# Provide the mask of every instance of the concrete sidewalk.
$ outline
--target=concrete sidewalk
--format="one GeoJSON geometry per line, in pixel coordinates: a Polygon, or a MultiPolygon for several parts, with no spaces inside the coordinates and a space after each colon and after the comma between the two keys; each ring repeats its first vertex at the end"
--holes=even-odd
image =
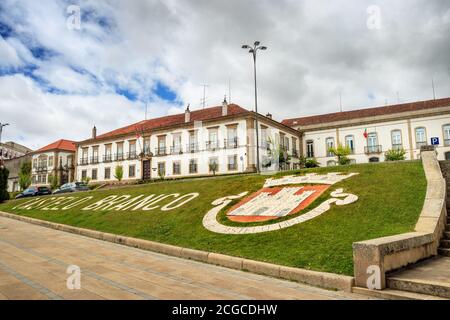
{"type": "Polygon", "coordinates": [[[361,295],[325,290],[296,283],[253,274],[136,249],[42,227],[6,218],[0,217],[0,299],[323,299],[367,299],[361,295]],[[66,272],[69,265],[77,265],[81,270],[81,290],[69,290],[66,284],[67,278],[71,275],[66,272]]]}

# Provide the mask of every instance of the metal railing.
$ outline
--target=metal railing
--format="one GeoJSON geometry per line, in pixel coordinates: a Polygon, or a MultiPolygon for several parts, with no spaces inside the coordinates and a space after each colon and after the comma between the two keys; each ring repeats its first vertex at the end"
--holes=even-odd
{"type": "Polygon", "coordinates": [[[125,160],[125,157],[123,153],[116,153],[114,156],[114,161],[121,161],[125,160]]]}
{"type": "Polygon", "coordinates": [[[84,157],[86,158],[81,158],[79,161],[79,165],[87,165],[89,164],[88,157],[84,157]]]}
{"type": "Polygon", "coordinates": [[[401,150],[403,149],[403,145],[401,144],[393,144],[392,146],[392,150],[401,150]]]}
{"type": "Polygon", "coordinates": [[[111,154],[106,154],[108,155],[104,155],[103,158],[103,162],[105,163],[112,162],[113,157],[112,156],[111,154]]]}
{"type": "Polygon", "coordinates": [[[382,153],[382,146],[380,145],[376,145],[372,146],[365,146],[365,153],[368,154],[377,154],[382,153]]]}
{"type": "Polygon", "coordinates": [[[198,143],[190,143],[186,145],[186,148],[187,152],[192,153],[199,152],[199,148],[198,143]]]}
{"type": "Polygon", "coordinates": [[[170,150],[170,154],[181,154],[183,153],[182,148],[181,146],[171,146],[170,150]]]}
{"type": "Polygon", "coordinates": [[[98,164],[99,162],[99,158],[98,156],[94,156],[90,158],[90,164],[98,164]]]}
{"type": "Polygon", "coordinates": [[[427,144],[427,142],[425,141],[420,141],[416,142],[416,147],[417,149],[421,149],[422,146],[426,146],[427,144]]]}
{"type": "Polygon", "coordinates": [[[206,144],[206,149],[209,150],[213,151],[219,148],[219,144],[218,141],[207,141],[206,144]]]}
{"type": "Polygon", "coordinates": [[[138,158],[138,156],[136,152],[137,151],[132,151],[134,152],[128,152],[126,156],[127,159],[130,160],[134,160],[138,158]]]}
{"type": "Polygon", "coordinates": [[[155,148],[155,155],[158,156],[165,156],[166,154],[166,147],[157,147],[159,148],[155,148]]]}
{"type": "Polygon", "coordinates": [[[237,148],[239,146],[238,143],[238,139],[239,138],[235,137],[231,139],[224,139],[224,147],[227,148],[237,148]]]}

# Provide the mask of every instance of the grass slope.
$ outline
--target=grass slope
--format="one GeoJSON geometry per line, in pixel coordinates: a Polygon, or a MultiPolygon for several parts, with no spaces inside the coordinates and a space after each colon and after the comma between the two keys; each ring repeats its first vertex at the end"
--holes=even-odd
{"type": "Polygon", "coordinates": [[[150,211],[81,211],[79,207],[65,211],[19,210],[11,210],[20,200],[14,200],[0,206],[0,210],[65,224],[146,239],[165,243],[237,256],[291,266],[350,275],[353,275],[352,242],[412,231],[420,213],[425,196],[426,182],[421,163],[417,161],[409,162],[353,165],[342,167],[309,169],[295,172],[303,174],[307,172],[358,172],[358,175],[333,186],[320,199],[326,198],[331,191],[343,187],[344,191],[359,195],[359,200],[355,203],[340,207],[333,205],[330,211],[308,222],[277,231],[264,233],[245,235],[223,235],[210,232],[202,226],[202,218],[212,207],[211,202],[218,198],[246,191],[254,192],[261,188],[267,176],[247,175],[169,182],[120,188],[121,189],[95,191],[75,195],[82,197],[92,195],[98,200],[112,194],[128,194],[135,196],[142,194],[159,194],[200,192],[200,196],[179,209],[164,212],[158,209],[150,211]]]}

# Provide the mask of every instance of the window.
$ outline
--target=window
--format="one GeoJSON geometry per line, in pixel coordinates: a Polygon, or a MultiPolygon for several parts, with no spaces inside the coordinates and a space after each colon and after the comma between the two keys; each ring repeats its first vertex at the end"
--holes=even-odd
{"type": "Polygon", "coordinates": [[[209,140],[207,143],[207,149],[214,149],[218,148],[218,128],[213,128],[209,129],[209,140]]]}
{"type": "Polygon", "coordinates": [[[268,149],[270,146],[269,142],[268,141],[268,128],[264,126],[261,126],[261,141],[260,143],[262,148],[264,148],[268,149]]]}
{"type": "Polygon", "coordinates": [[[288,137],[285,137],[285,141],[284,146],[285,146],[285,150],[288,150],[286,151],[290,150],[290,146],[289,139],[288,137]]]}
{"type": "Polygon", "coordinates": [[[166,136],[158,136],[158,148],[156,154],[159,155],[165,155],[166,153],[166,136]]]}
{"type": "Polygon", "coordinates": [[[81,175],[82,180],[85,180],[87,177],[87,170],[82,170],[81,175]]]}
{"type": "Polygon", "coordinates": [[[175,133],[177,134],[173,134],[173,138],[172,151],[173,154],[179,154],[182,152],[181,145],[181,133],[175,133]]]}
{"type": "Polygon", "coordinates": [[[355,152],[354,140],[354,136],[352,135],[347,135],[345,138],[345,146],[349,148],[350,149],[352,154],[355,152]]]}
{"type": "Polygon", "coordinates": [[[419,149],[427,144],[426,130],[424,127],[420,127],[415,129],[416,143],[416,148],[419,149]]]}
{"type": "Polygon", "coordinates": [[[228,170],[233,171],[238,169],[237,166],[237,155],[231,155],[229,156],[228,157],[228,170]]]}
{"type": "Polygon", "coordinates": [[[98,155],[99,155],[98,148],[99,150],[98,146],[96,146],[92,148],[92,156],[91,163],[94,163],[95,164],[99,162],[98,155]]]}
{"type": "Polygon", "coordinates": [[[189,173],[197,173],[197,159],[190,159],[189,166],[189,173]]]}
{"type": "Polygon", "coordinates": [[[104,162],[111,162],[112,160],[112,156],[111,158],[112,152],[112,146],[111,144],[107,144],[106,146],[105,144],[105,149],[104,162]]]}
{"type": "Polygon", "coordinates": [[[400,130],[393,130],[391,133],[392,149],[397,150],[402,149],[402,135],[400,130]]]}
{"type": "Polygon", "coordinates": [[[331,152],[329,152],[331,151],[329,150],[334,148],[334,138],[332,137],[330,137],[326,139],[326,151],[327,157],[331,157],[335,155],[331,152]]]}
{"type": "Polygon", "coordinates": [[[292,154],[294,157],[298,157],[297,144],[297,139],[293,137],[292,138],[292,154]]]}
{"type": "Polygon", "coordinates": [[[105,180],[107,180],[111,178],[111,169],[112,168],[108,167],[104,169],[104,176],[105,180]]]}
{"type": "Polygon", "coordinates": [[[189,132],[189,143],[188,148],[189,152],[194,152],[198,151],[198,150],[197,131],[194,130],[189,132]]]}
{"type": "Polygon", "coordinates": [[[136,140],[131,140],[133,141],[129,141],[129,148],[128,159],[132,160],[137,158],[136,149],[136,140]]]}
{"type": "Polygon", "coordinates": [[[136,170],[136,166],[134,165],[129,165],[129,169],[128,167],[129,172],[128,174],[129,178],[131,178],[135,177],[136,170]]]}
{"type": "Polygon", "coordinates": [[[88,148],[82,148],[82,155],[81,164],[83,165],[87,165],[88,163],[88,148]]]}
{"type": "Polygon", "coordinates": [[[313,158],[314,156],[314,142],[312,140],[308,140],[307,142],[306,140],[307,154],[307,158],[313,158]]]}
{"type": "Polygon", "coordinates": [[[370,159],[369,157],[369,162],[374,163],[375,162],[379,162],[379,158],[377,157],[371,157],[370,159]]]}
{"type": "Polygon", "coordinates": [[[450,146],[450,124],[447,124],[443,126],[444,145],[445,146],[450,146]]]}
{"type": "Polygon", "coordinates": [[[216,157],[214,157],[209,159],[209,172],[215,172],[219,171],[219,165],[218,158],[216,157]]]}
{"type": "Polygon", "coordinates": [[[117,149],[116,160],[120,161],[123,160],[124,160],[124,154],[123,156],[124,151],[123,146],[123,142],[119,142],[118,144],[117,142],[117,149]]]}
{"type": "Polygon", "coordinates": [[[144,139],[143,146],[144,150],[143,151],[145,155],[149,155],[151,151],[150,148],[150,137],[145,137],[144,139]]]}
{"type": "Polygon", "coordinates": [[[233,125],[235,126],[231,126],[227,127],[227,134],[226,147],[229,148],[236,148],[238,145],[237,130],[237,126],[233,125]]]}
{"type": "Polygon", "coordinates": [[[280,148],[281,150],[285,150],[285,146],[286,148],[285,144],[286,140],[285,139],[285,134],[280,132],[279,134],[280,140],[279,139],[280,143],[280,148]]]}
{"type": "Polygon", "coordinates": [[[158,176],[165,176],[165,162],[159,162],[158,165],[158,176]]]}
{"type": "Polygon", "coordinates": [[[54,160],[53,156],[50,156],[48,159],[48,165],[51,169],[53,166],[53,158],[54,160]]]}
{"type": "Polygon", "coordinates": [[[92,177],[91,175],[92,179],[93,180],[97,180],[97,169],[92,169],[92,177]]]}
{"type": "Polygon", "coordinates": [[[367,139],[367,146],[365,149],[365,150],[367,154],[380,153],[382,152],[381,146],[378,143],[378,136],[376,132],[371,132],[373,133],[369,133],[367,139]]]}
{"type": "Polygon", "coordinates": [[[176,175],[180,175],[181,173],[181,165],[180,161],[174,161],[173,164],[173,174],[176,175]]]}

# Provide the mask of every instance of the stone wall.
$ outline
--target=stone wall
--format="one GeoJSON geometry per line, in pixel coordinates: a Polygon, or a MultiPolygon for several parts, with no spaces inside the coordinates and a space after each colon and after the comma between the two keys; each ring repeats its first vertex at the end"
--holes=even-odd
{"type": "Polygon", "coordinates": [[[421,157],[427,181],[427,190],[424,205],[420,216],[413,232],[365,241],[357,242],[353,244],[354,269],[355,275],[355,285],[359,287],[368,287],[368,280],[372,281],[375,270],[379,267],[380,275],[380,287],[376,289],[384,289],[386,286],[386,273],[393,270],[403,267],[429,257],[436,255],[440,240],[443,234],[445,228],[446,218],[446,184],[441,172],[436,152],[432,150],[425,150],[421,152],[421,157]]]}

